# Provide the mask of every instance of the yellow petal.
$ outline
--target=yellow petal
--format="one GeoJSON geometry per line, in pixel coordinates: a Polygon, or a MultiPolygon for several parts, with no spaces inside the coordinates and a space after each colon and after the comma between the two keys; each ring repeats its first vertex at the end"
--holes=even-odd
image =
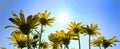
{"type": "Polygon", "coordinates": [[[39,19],[38,15],[34,15],[34,17],[32,18],[30,26],[34,26],[38,21],[39,19]]]}
{"type": "Polygon", "coordinates": [[[19,28],[16,26],[6,26],[5,29],[10,28],[19,28]]]}
{"type": "Polygon", "coordinates": [[[71,38],[71,40],[78,40],[78,38],[71,38]]]}
{"type": "Polygon", "coordinates": [[[45,18],[48,18],[46,17],[48,12],[46,9],[44,13],[45,18]]]}
{"type": "Polygon", "coordinates": [[[20,10],[20,15],[21,23],[23,23],[24,25],[25,21],[24,14],[22,10],[20,10]]]}
{"type": "Polygon", "coordinates": [[[17,22],[21,23],[20,20],[17,15],[13,12],[12,13],[12,14],[16,21],[19,21],[17,22]]]}
{"type": "Polygon", "coordinates": [[[9,20],[18,26],[20,26],[20,23],[14,19],[13,18],[9,18],[9,20]]]}
{"type": "Polygon", "coordinates": [[[27,18],[27,24],[31,24],[32,19],[32,15],[29,15],[27,18]]]}
{"type": "Polygon", "coordinates": [[[38,17],[41,18],[42,16],[42,14],[40,13],[38,13],[38,17]]]}
{"type": "Polygon", "coordinates": [[[91,23],[90,28],[93,28],[93,24],[92,25],[91,23]]]}
{"type": "Polygon", "coordinates": [[[7,39],[11,40],[16,43],[17,42],[15,38],[8,37],[10,38],[7,39]]]}
{"type": "Polygon", "coordinates": [[[47,15],[47,17],[49,17],[51,13],[49,12],[47,15]]]}

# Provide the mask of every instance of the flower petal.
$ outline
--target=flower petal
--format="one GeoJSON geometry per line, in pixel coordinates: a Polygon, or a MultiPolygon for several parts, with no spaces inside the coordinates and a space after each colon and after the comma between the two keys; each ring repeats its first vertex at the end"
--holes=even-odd
{"type": "Polygon", "coordinates": [[[24,25],[25,21],[24,14],[22,10],[20,10],[20,15],[21,23],[23,23],[24,25]]]}
{"type": "Polygon", "coordinates": [[[14,19],[13,18],[9,18],[9,20],[18,26],[20,26],[20,23],[14,19]]]}
{"type": "Polygon", "coordinates": [[[15,19],[17,21],[20,23],[20,20],[18,16],[13,12],[12,11],[12,15],[15,19]]]}
{"type": "Polygon", "coordinates": [[[34,26],[37,22],[39,19],[38,15],[34,15],[34,17],[32,18],[30,26],[34,26]]]}
{"type": "Polygon", "coordinates": [[[32,15],[29,15],[27,18],[27,24],[31,24],[30,23],[32,19],[32,15]]]}
{"type": "Polygon", "coordinates": [[[6,26],[5,29],[10,28],[19,28],[16,26],[6,26]]]}

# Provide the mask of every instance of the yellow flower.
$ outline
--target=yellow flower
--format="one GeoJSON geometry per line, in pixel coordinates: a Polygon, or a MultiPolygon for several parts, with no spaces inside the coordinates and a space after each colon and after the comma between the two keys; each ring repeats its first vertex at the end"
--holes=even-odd
{"type": "Polygon", "coordinates": [[[56,34],[62,38],[62,44],[67,45],[69,45],[71,37],[70,38],[70,34],[64,32],[64,30],[60,30],[62,31],[56,31],[56,34]]]}
{"type": "Polygon", "coordinates": [[[100,37],[92,41],[91,44],[92,46],[96,46],[100,47],[100,46],[102,43],[104,39],[104,36],[100,36],[100,37]]]}
{"type": "Polygon", "coordinates": [[[57,31],[53,34],[50,34],[48,37],[49,39],[52,43],[53,48],[57,48],[62,44],[64,44],[67,48],[70,42],[70,38],[71,40],[70,34],[64,32],[64,30],[60,30],[62,31],[57,31]]]}
{"type": "Polygon", "coordinates": [[[107,41],[111,44],[115,42],[116,40],[116,36],[113,36],[112,38],[107,41]]]}
{"type": "Polygon", "coordinates": [[[69,45],[70,41],[70,35],[69,34],[65,34],[64,38],[63,36],[62,39],[64,45],[69,45]]]}
{"type": "Polygon", "coordinates": [[[58,34],[53,34],[51,33],[48,37],[48,38],[52,43],[53,41],[53,45],[60,46],[58,45],[62,44],[62,40],[61,36],[56,35],[58,34]]]}
{"type": "Polygon", "coordinates": [[[62,41],[62,36],[64,36],[64,33],[62,31],[60,32],[59,31],[56,31],[54,34],[51,33],[51,34],[48,36],[48,38],[52,43],[51,45],[53,46],[53,48],[58,48],[62,44],[63,41],[62,41]],[[62,33],[61,32],[62,32],[62,33]]]}
{"type": "Polygon", "coordinates": [[[91,36],[95,36],[101,33],[98,32],[99,29],[97,24],[93,25],[92,23],[90,26],[86,25],[86,27],[83,27],[83,32],[91,36]]]}
{"type": "Polygon", "coordinates": [[[42,49],[48,49],[49,44],[46,42],[41,42],[40,46],[41,46],[42,49]]]}
{"type": "Polygon", "coordinates": [[[11,26],[7,26],[4,28],[18,28],[25,34],[29,34],[30,30],[30,29],[34,29],[36,25],[36,23],[39,19],[38,20],[38,15],[34,15],[34,18],[32,15],[28,16],[26,20],[25,20],[23,11],[21,9],[20,12],[20,19],[13,11],[12,14],[14,18],[9,18],[10,21],[16,25],[18,26],[13,26],[9,25],[11,26]]]}
{"type": "Polygon", "coordinates": [[[13,36],[8,38],[14,42],[14,46],[18,46],[18,48],[22,48],[26,47],[27,39],[27,38],[21,31],[17,30],[16,30],[10,35],[13,36]]]}
{"type": "Polygon", "coordinates": [[[41,14],[39,12],[38,14],[39,18],[40,18],[38,22],[40,24],[46,26],[46,25],[51,26],[52,26],[51,23],[53,23],[55,19],[55,17],[49,18],[50,14],[50,11],[49,13],[46,9],[45,12],[41,14]]]}
{"type": "Polygon", "coordinates": [[[85,25],[82,25],[82,22],[78,23],[74,22],[70,22],[72,23],[69,25],[69,28],[66,28],[71,32],[68,34],[74,35],[75,34],[79,34],[79,33],[82,28],[80,27],[85,25]]]}
{"type": "Polygon", "coordinates": [[[109,46],[112,47],[112,46],[116,46],[115,42],[119,42],[118,41],[116,38],[115,40],[116,36],[113,36],[113,37],[107,40],[108,39],[104,39],[102,45],[104,48],[108,48],[109,46]]]}

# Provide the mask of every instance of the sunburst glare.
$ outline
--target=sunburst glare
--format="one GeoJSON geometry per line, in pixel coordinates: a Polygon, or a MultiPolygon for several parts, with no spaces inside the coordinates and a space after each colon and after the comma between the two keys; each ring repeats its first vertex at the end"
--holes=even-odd
{"type": "Polygon", "coordinates": [[[67,21],[68,23],[69,17],[68,13],[64,12],[61,12],[58,16],[58,18],[57,18],[60,23],[65,24],[67,21]]]}

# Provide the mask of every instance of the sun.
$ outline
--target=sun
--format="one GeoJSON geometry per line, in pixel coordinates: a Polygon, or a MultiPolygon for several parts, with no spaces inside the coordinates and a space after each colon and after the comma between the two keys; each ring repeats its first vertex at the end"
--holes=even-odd
{"type": "Polygon", "coordinates": [[[69,18],[67,13],[61,12],[63,13],[60,13],[58,17],[58,21],[63,24],[66,24],[64,23],[68,22],[68,20],[69,18]]]}

